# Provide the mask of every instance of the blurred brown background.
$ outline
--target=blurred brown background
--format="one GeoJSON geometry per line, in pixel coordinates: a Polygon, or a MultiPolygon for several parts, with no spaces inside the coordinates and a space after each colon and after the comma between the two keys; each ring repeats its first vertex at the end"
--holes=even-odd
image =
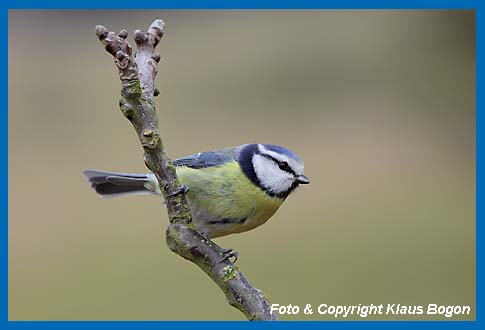
{"type": "MultiPolygon", "coordinates": [[[[227,305],[223,295],[202,271],[168,250],[163,236],[168,217],[157,196],[138,196],[104,200],[96,196],[80,173],[86,168],[145,173],[141,149],[132,128],[118,110],[119,83],[113,62],[92,32],[97,23],[115,30],[145,28],[157,17],[166,20],[166,34],[159,50],[163,57],[157,82],[162,94],[157,100],[165,143],[172,157],[250,142],[273,143],[289,147],[303,157],[311,184],[300,188],[266,225],[253,231],[216,240],[223,246],[235,248],[240,254],[238,265],[257,288],[261,288],[274,304],[378,304],[382,303],[470,305],[475,315],[475,13],[470,11],[10,11],[9,33],[9,318],[15,320],[161,320],[244,319],[241,313],[227,305]]],[[[300,315],[282,319],[305,319],[300,315]]],[[[315,314],[310,319],[326,319],[315,314]]]]}

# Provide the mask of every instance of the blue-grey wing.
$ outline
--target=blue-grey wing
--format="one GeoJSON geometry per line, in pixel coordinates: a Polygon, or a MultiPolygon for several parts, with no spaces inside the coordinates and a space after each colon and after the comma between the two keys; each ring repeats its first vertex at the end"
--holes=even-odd
{"type": "Polygon", "coordinates": [[[221,165],[225,163],[235,161],[238,149],[237,147],[235,148],[228,148],[216,151],[203,152],[195,154],[182,158],[174,160],[173,162],[175,166],[184,166],[197,169],[200,168],[204,168],[221,165]]]}

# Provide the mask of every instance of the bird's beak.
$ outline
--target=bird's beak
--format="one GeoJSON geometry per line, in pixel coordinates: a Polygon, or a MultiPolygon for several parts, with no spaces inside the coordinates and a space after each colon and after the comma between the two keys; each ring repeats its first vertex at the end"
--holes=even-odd
{"type": "Polygon", "coordinates": [[[296,181],[300,184],[309,184],[310,182],[309,178],[302,174],[301,174],[296,177],[296,181]]]}

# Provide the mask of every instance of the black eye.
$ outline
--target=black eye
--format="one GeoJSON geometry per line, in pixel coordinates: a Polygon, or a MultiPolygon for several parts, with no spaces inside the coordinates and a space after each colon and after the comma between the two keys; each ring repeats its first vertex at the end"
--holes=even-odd
{"type": "Polygon", "coordinates": [[[291,170],[289,166],[286,162],[279,162],[278,164],[280,169],[284,171],[290,172],[291,170]]]}

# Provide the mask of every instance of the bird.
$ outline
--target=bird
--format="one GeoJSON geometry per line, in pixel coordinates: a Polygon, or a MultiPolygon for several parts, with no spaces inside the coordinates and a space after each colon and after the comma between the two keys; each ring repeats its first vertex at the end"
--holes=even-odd
{"type": "MultiPolygon", "coordinates": [[[[186,198],[192,215],[194,226],[201,235],[210,239],[251,230],[267,222],[292,192],[300,185],[310,183],[309,179],[304,173],[304,161],[289,149],[277,145],[252,143],[213,151],[201,152],[173,161],[179,180],[185,189],[186,198]]],[[[91,184],[92,188],[101,196],[108,197],[148,193],[162,195],[154,173],[142,174],[129,174],[85,169],[84,174],[91,184]]]]}

